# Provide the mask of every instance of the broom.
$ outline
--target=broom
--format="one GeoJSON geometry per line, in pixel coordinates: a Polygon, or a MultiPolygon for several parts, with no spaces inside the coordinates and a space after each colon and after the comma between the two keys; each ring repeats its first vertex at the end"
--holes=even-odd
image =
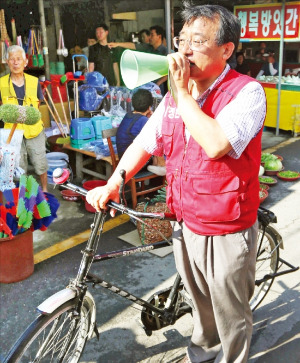
{"type": "Polygon", "coordinates": [[[36,108],[27,106],[22,106],[16,105],[6,104],[0,106],[0,119],[5,123],[12,123],[13,125],[11,129],[10,133],[6,142],[6,144],[10,144],[11,140],[16,129],[18,123],[23,124],[29,125],[33,125],[37,123],[41,118],[41,113],[36,108]]]}
{"type": "Polygon", "coordinates": [[[19,190],[19,198],[16,216],[18,219],[18,226],[27,229],[31,227],[32,223],[34,217],[42,218],[51,216],[50,208],[43,195],[41,188],[32,175],[28,177],[22,175],[20,179],[19,190]]]}
{"type": "MultiPolygon", "coordinates": [[[[68,135],[64,133],[63,125],[59,115],[52,98],[47,88],[50,83],[51,85],[51,82],[47,80],[45,80],[42,85],[42,89],[44,89],[48,97],[49,103],[44,97],[44,102],[46,103],[47,107],[53,118],[60,132],[63,137],[61,138],[57,138],[60,140],[59,144],[70,143],[70,137],[66,136],[68,135]],[[55,112],[56,116],[54,114],[50,106],[50,101],[55,112]]],[[[56,140],[56,143],[59,143],[57,141],[56,140]]]]}
{"type": "MultiPolygon", "coordinates": [[[[57,81],[58,82],[53,81],[52,84],[53,87],[56,87],[59,97],[61,106],[63,112],[65,123],[67,130],[68,133],[70,133],[70,130],[66,114],[62,97],[59,86],[59,82],[57,81]]],[[[58,138],[56,141],[57,144],[63,144],[70,143],[70,136],[66,136],[68,135],[66,134],[62,136],[64,137],[62,138],[58,138]]]]}
{"type": "Polygon", "coordinates": [[[39,190],[36,201],[37,204],[36,209],[34,212],[34,216],[33,221],[31,228],[32,231],[39,229],[44,232],[49,226],[56,217],[57,219],[57,215],[56,213],[60,205],[58,201],[55,197],[55,196],[49,193],[43,192],[42,191],[40,187],[39,190]],[[49,205],[50,211],[50,215],[48,216],[41,216],[41,214],[38,210],[40,209],[39,204],[41,203],[45,203],[45,202],[49,205]],[[36,211],[38,214],[40,215],[36,215],[36,211]]]}

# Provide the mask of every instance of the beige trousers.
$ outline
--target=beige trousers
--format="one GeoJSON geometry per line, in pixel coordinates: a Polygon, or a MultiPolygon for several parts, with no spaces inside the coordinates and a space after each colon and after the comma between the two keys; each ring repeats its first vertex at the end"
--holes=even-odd
{"type": "Polygon", "coordinates": [[[42,132],[37,136],[31,139],[26,139],[23,137],[20,154],[20,167],[24,169],[25,173],[27,173],[28,163],[28,156],[34,168],[36,174],[41,175],[47,172],[48,166],[46,155],[46,137],[43,129],[42,132]]]}
{"type": "Polygon", "coordinates": [[[194,363],[202,362],[214,358],[216,363],[238,363],[247,362],[252,332],[252,313],[248,302],[254,291],[256,255],[256,246],[258,226],[257,222],[250,228],[238,233],[221,236],[204,236],[193,233],[182,223],[174,222],[173,239],[174,253],[177,270],[181,276],[185,286],[193,301],[195,308],[193,314],[194,328],[189,346],[187,350],[190,361],[194,363]]]}

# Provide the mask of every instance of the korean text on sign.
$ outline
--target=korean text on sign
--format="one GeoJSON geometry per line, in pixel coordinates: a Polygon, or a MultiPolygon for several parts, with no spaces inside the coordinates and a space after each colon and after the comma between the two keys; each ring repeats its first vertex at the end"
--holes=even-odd
{"type": "MultiPolygon", "coordinates": [[[[260,40],[279,40],[281,37],[281,10],[282,4],[275,3],[277,4],[257,5],[235,6],[234,9],[235,14],[239,19],[241,23],[241,41],[260,40]]],[[[287,40],[295,40],[300,39],[300,2],[286,3],[285,10],[284,39],[287,40]]]]}

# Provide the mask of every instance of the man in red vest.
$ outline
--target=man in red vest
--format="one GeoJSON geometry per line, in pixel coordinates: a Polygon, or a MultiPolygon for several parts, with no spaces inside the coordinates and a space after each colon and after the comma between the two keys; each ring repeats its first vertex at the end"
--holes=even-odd
{"type": "Polygon", "coordinates": [[[203,5],[193,6],[185,1],[182,13],[184,24],[179,36],[174,38],[174,44],[179,52],[169,55],[171,90],[162,101],[141,132],[124,154],[121,161],[106,186],[89,191],[86,200],[97,209],[104,209],[108,199],[118,201],[118,189],[121,182],[120,169],[126,169],[127,181],[142,167],[151,155],[165,155],[168,185],[167,196],[168,207],[176,214],[177,220],[173,228],[173,243],[176,266],[191,297],[195,308],[193,312],[194,328],[187,354],[181,362],[247,362],[252,332],[252,316],[249,300],[254,291],[257,230],[257,210],[259,206],[259,184],[258,179],[261,151],[261,137],[266,110],[266,101],[263,89],[254,79],[230,69],[228,64],[238,45],[240,33],[240,23],[232,13],[219,5],[203,5]]]}

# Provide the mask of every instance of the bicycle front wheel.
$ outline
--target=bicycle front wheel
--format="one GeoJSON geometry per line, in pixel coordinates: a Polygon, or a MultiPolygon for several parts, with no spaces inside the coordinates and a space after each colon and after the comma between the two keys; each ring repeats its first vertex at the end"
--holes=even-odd
{"type": "Polygon", "coordinates": [[[85,298],[79,315],[75,309],[76,304],[75,300],[68,301],[57,309],[52,313],[48,315],[39,315],[28,327],[12,348],[6,357],[5,362],[10,363],[21,362],[19,363],[38,362],[48,363],[55,362],[61,362],[75,363],[79,361],[85,346],[92,323],[92,316],[93,308],[89,300],[85,298]]]}
{"type": "Polygon", "coordinates": [[[257,253],[256,264],[256,272],[255,277],[256,283],[254,293],[250,301],[250,306],[252,311],[254,311],[266,296],[274,280],[274,277],[270,277],[276,272],[278,268],[279,256],[279,245],[276,236],[272,230],[268,225],[265,229],[265,231],[260,227],[258,231],[257,253]],[[262,282],[259,281],[263,279],[268,275],[271,275],[269,278],[262,282]]]}

